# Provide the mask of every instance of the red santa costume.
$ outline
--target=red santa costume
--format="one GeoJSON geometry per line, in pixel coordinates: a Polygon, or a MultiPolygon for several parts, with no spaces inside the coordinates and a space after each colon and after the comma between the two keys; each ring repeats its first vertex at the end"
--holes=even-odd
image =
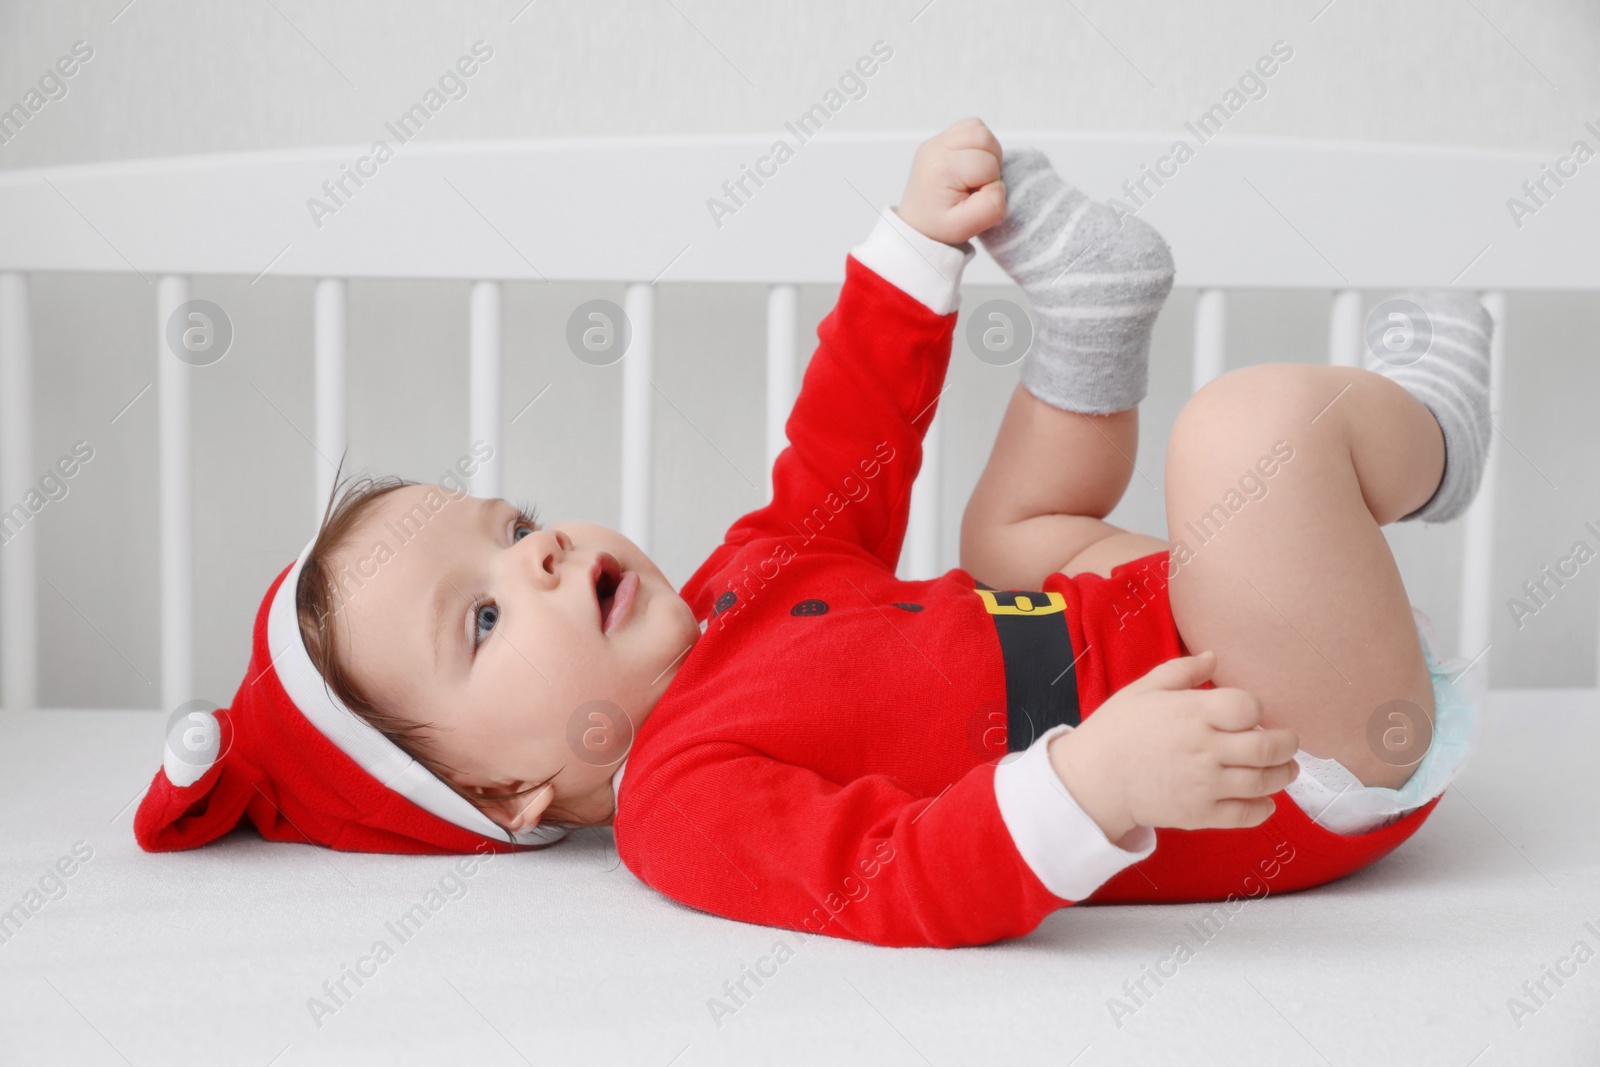
{"type": "MultiPolygon", "coordinates": [[[[1109,577],[1051,575],[1039,591],[990,591],[962,568],[923,582],[896,579],[913,483],[950,360],[959,275],[974,251],[930,241],[890,212],[849,258],[838,304],[818,328],[819,344],[786,427],[789,444],[774,464],[772,502],[738,520],[680,591],[705,628],[670,687],[640,729],[617,784],[616,842],[621,859],[640,879],[687,905],[734,919],[894,946],[972,946],[1026,934],[1053,911],[1074,903],[1207,901],[1308,888],[1343,876],[1381,858],[1416,831],[1438,803],[1438,795],[1398,815],[1365,819],[1366,832],[1336,833],[1280,792],[1273,817],[1254,828],[1194,831],[1143,828],[1110,842],[1053,773],[1045,747],[1120,688],[1165,660],[1186,654],[1168,606],[1166,551],[1118,566],[1109,577]]],[[[1325,807],[1310,780],[1305,804],[1325,807]]],[[[1454,746],[1446,779],[1466,754],[1454,746]]]]}
{"type": "MultiPolygon", "coordinates": [[[[1051,770],[1045,746],[1154,665],[1184,653],[1166,600],[1166,552],[1122,565],[1110,577],[1050,575],[1038,591],[990,590],[961,568],[924,582],[895,578],[915,478],[950,358],[960,273],[974,252],[926,239],[890,211],[849,258],[838,304],[824,321],[773,472],[774,500],[738,520],[680,591],[704,629],[616,773],[615,839],[623,862],[643,881],[686,905],[733,919],[893,946],[969,946],[1027,934],[1054,910],[1080,903],[1219,900],[1316,886],[1375,862],[1418,829],[1466,753],[1473,710],[1444,687],[1422,797],[1363,788],[1330,760],[1277,796],[1276,813],[1258,828],[1191,832],[1143,827],[1110,842],[1051,770]],[[1340,833],[1329,801],[1355,796],[1374,803],[1349,805],[1340,833]]],[[[315,671],[296,623],[296,582],[310,546],[271,583],[256,617],[249,670],[229,709],[174,713],[163,762],[134,818],[137,841],[151,852],[200,847],[249,820],[265,838],[360,851],[435,853],[536,849],[564,836],[556,826],[507,833],[336,699],[315,671]]]]}

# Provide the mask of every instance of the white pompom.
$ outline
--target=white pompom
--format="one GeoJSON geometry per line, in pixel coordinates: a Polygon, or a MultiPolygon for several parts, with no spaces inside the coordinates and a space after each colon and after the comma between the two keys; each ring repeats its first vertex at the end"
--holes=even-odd
{"type": "Polygon", "coordinates": [[[220,756],[221,728],[216,716],[217,706],[205,701],[196,700],[187,702],[174,711],[168,720],[162,769],[173,786],[184,788],[199,780],[215,763],[220,756]]]}

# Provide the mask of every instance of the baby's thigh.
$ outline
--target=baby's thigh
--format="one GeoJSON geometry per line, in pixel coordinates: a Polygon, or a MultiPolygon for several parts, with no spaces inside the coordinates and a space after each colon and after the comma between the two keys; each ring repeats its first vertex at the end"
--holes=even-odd
{"type": "Polygon", "coordinates": [[[1211,393],[1209,405],[1200,405],[1175,425],[1165,473],[1169,531],[1174,543],[1168,593],[1174,621],[1187,649],[1216,651],[1215,686],[1248,689],[1262,701],[1265,726],[1294,728],[1305,752],[1340,761],[1366,785],[1396,788],[1408,778],[1432,741],[1433,690],[1401,575],[1381,529],[1367,508],[1344,441],[1333,432],[1330,420],[1314,421],[1320,394],[1270,406],[1238,387],[1211,393]]]}

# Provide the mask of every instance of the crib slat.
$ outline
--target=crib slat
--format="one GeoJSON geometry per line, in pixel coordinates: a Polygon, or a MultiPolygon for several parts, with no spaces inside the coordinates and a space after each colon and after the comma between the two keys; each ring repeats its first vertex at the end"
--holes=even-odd
{"type": "Polygon", "coordinates": [[[935,414],[926,432],[923,444],[923,463],[913,487],[908,524],[908,538],[902,574],[907,580],[919,580],[937,577],[942,571],[940,563],[941,472],[942,466],[940,442],[943,413],[940,408],[935,414]]]}
{"type": "Polygon", "coordinates": [[[785,426],[796,395],[797,363],[797,287],[792,285],[774,285],[768,290],[767,317],[766,441],[765,485],[768,501],[772,496],[771,470],[778,456],[788,444],[785,426]]]}
{"type": "Polygon", "coordinates": [[[1339,290],[1334,293],[1330,311],[1329,352],[1329,361],[1332,365],[1361,367],[1363,359],[1363,338],[1362,295],[1359,290],[1339,290]]]}
{"type": "Polygon", "coordinates": [[[328,278],[317,281],[314,297],[314,344],[315,424],[317,476],[313,523],[320,526],[333,487],[336,470],[347,443],[346,398],[346,285],[343,279],[328,278]]]}
{"type": "Polygon", "coordinates": [[[163,275],[157,283],[155,335],[158,368],[161,534],[161,697],[163,709],[171,711],[193,695],[192,538],[192,505],[190,423],[190,366],[168,348],[165,326],[176,309],[188,299],[188,279],[182,276],[163,275]]]}
{"type": "Polygon", "coordinates": [[[8,513],[0,514],[0,540],[5,541],[0,555],[0,669],[0,704],[9,711],[37,707],[37,607],[36,536],[28,528],[32,520],[23,501],[33,484],[31,354],[27,275],[17,272],[0,272],[0,509],[20,508],[19,523],[8,513]]]}
{"type": "MultiPolygon", "coordinates": [[[[1496,433],[1491,430],[1484,471],[1477,496],[1465,516],[1459,654],[1469,659],[1476,657],[1490,645],[1493,607],[1493,552],[1498,450],[1495,446],[1496,433]]],[[[1506,346],[1506,301],[1504,292],[1482,293],[1482,302],[1493,318],[1494,328],[1491,344],[1491,368],[1488,407],[1489,418],[1496,419],[1499,414],[1506,346]]],[[[1484,655],[1473,668],[1488,685],[1488,657],[1484,655]]]]}
{"type": "Polygon", "coordinates": [[[469,374],[469,437],[471,446],[488,445],[489,459],[481,460],[469,480],[471,495],[491,498],[501,494],[501,464],[502,442],[500,412],[501,384],[501,283],[493,281],[478,281],[472,285],[470,301],[469,374]]]}
{"type": "Polygon", "coordinates": [[[1226,338],[1227,292],[1222,289],[1204,289],[1198,293],[1196,305],[1193,375],[1193,388],[1196,392],[1210,381],[1221,375],[1226,369],[1226,338]]]}
{"type": "Polygon", "coordinates": [[[652,284],[638,283],[627,287],[624,311],[630,323],[631,337],[623,362],[621,508],[620,531],[644,551],[649,552],[652,463],[651,442],[654,289],[652,284]]]}

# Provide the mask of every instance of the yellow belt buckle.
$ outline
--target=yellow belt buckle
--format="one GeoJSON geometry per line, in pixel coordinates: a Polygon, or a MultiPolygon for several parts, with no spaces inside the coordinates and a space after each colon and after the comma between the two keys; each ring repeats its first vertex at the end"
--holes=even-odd
{"type": "Polygon", "coordinates": [[[1065,608],[1065,597],[1061,592],[1051,591],[1045,593],[1046,600],[1045,604],[1036,604],[1033,597],[1020,593],[1014,593],[1013,604],[1000,604],[995,593],[1004,591],[974,589],[982,600],[987,611],[992,615],[1044,615],[1062,612],[1065,608]]]}

